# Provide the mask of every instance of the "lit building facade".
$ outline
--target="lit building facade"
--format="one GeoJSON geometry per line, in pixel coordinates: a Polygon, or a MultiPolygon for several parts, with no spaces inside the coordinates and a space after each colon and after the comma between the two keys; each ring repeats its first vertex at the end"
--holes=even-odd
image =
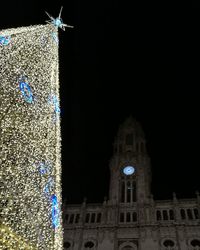
{"type": "Polygon", "coordinates": [[[110,162],[110,171],[111,175],[110,182],[109,199],[104,201],[103,204],[88,204],[84,202],[80,205],[65,204],[63,210],[64,232],[64,250],[84,250],[88,249],[95,250],[200,250],[200,196],[198,192],[195,199],[177,199],[174,193],[172,200],[155,200],[151,194],[151,172],[150,159],[146,150],[146,143],[144,133],[139,123],[130,117],[120,127],[114,143],[114,151],[113,156],[110,162]]]}
{"type": "Polygon", "coordinates": [[[60,131],[59,83],[58,74],[58,32],[57,28],[50,24],[4,30],[0,32],[0,133],[0,249],[7,249],[11,250],[24,249],[33,249],[58,250],[63,249],[62,233],[61,198],[61,163],[60,146],[61,142],[60,131]]]}

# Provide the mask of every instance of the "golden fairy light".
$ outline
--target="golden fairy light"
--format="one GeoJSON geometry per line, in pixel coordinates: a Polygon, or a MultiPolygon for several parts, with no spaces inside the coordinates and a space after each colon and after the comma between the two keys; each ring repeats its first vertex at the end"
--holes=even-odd
{"type": "Polygon", "coordinates": [[[61,160],[60,149],[61,145],[60,124],[59,90],[58,67],[58,32],[57,27],[50,24],[41,25],[4,30],[0,32],[0,249],[53,249],[57,250],[62,249],[61,192],[61,160]]]}

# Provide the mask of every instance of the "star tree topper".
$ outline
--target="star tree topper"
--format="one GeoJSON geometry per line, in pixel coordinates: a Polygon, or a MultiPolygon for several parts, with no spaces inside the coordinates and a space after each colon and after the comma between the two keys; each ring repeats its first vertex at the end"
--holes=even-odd
{"type": "Polygon", "coordinates": [[[65,27],[72,28],[73,28],[73,26],[66,24],[64,24],[61,18],[61,14],[63,6],[62,6],[60,10],[59,16],[56,18],[54,18],[46,12],[46,13],[50,19],[50,21],[45,21],[48,23],[52,24],[56,27],[60,28],[65,31],[65,27]]]}

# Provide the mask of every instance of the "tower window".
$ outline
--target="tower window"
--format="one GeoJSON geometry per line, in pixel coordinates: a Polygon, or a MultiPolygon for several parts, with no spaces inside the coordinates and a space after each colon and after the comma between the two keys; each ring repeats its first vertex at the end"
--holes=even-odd
{"type": "Polygon", "coordinates": [[[136,202],[136,183],[134,180],[132,183],[132,202],[136,202]]]}
{"type": "Polygon", "coordinates": [[[129,180],[127,183],[127,201],[129,204],[131,197],[131,184],[129,180]]]}
{"type": "Polygon", "coordinates": [[[121,201],[122,203],[125,202],[125,183],[126,182],[122,181],[121,186],[121,201]]]}
{"type": "Polygon", "coordinates": [[[145,150],[144,144],[145,143],[141,142],[140,146],[140,150],[143,154],[145,150]]]}
{"type": "Polygon", "coordinates": [[[133,145],[133,134],[127,134],[126,137],[126,145],[133,145]]]}

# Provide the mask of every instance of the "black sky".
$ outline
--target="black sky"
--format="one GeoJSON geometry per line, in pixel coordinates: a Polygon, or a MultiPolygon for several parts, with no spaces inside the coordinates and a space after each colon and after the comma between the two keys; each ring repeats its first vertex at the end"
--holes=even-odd
{"type": "Polygon", "coordinates": [[[153,184],[152,189],[155,198],[171,198],[174,190],[178,197],[195,197],[195,190],[200,189],[199,182],[199,153],[200,129],[199,112],[200,102],[198,86],[199,82],[199,34],[200,15],[196,12],[191,19],[180,11],[168,12],[162,8],[159,12],[145,8],[138,9],[123,2],[109,0],[97,1],[77,1],[40,2],[34,1],[18,1],[1,4],[1,20],[0,29],[4,28],[33,25],[44,23],[48,19],[44,10],[56,17],[62,4],[64,7],[62,17],[65,22],[75,26],[74,30],[60,31],[60,67],[62,136],[63,196],[70,202],[82,202],[84,196],[88,197],[89,202],[101,202],[104,196],[108,195],[109,173],[109,160],[112,155],[112,144],[120,124],[130,115],[140,121],[146,135],[148,151],[152,161],[153,184]]]}

